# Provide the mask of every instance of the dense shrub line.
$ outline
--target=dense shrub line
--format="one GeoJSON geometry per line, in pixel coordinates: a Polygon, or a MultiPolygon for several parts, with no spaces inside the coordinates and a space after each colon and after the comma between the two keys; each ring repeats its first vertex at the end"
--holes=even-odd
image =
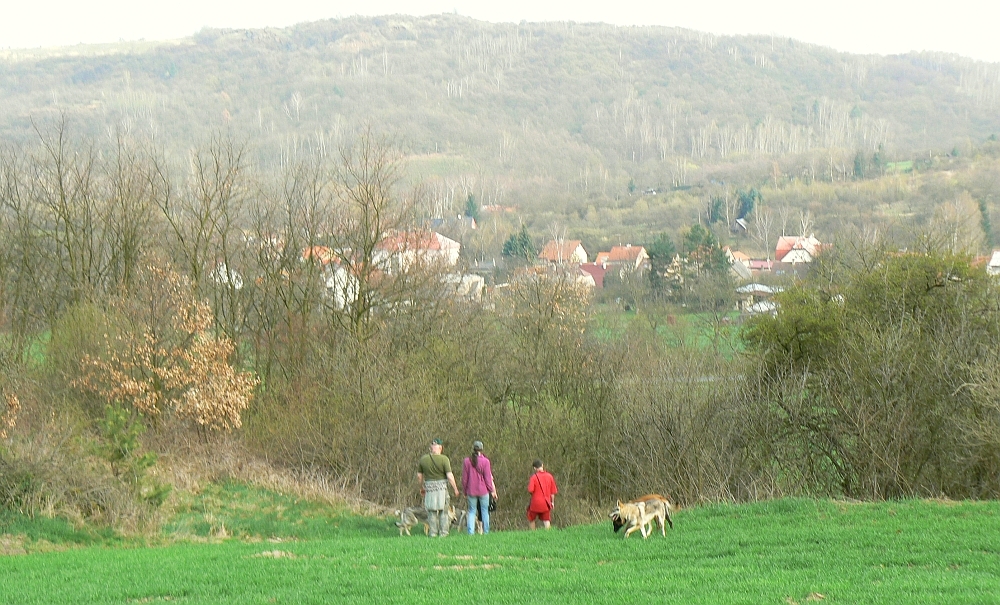
{"type": "Polygon", "coordinates": [[[905,254],[874,245],[838,245],[807,279],[778,295],[778,315],[755,318],[743,329],[744,352],[725,351],[715,312],[709,346],[681,336],[666,316],[679,310],[645,298],[620,335],[597,338],[588,294],[568,271],[519,271],[483,302],[459,301],[445,292],[439,266],[418,263],[405,273],[384,264],[376,246],[385,233],[414,225],[421,192],[401,192],[391,152],[369,133],[338,156],[311,156],[289,164],[279,178],[253,173],[240,146],[221,136],[193,154],[187,172],[177,173],[125,137],[105,154],[71,148],[59,132],[38,150],[7,152],[0,162],[0,386],[5,407],[0,462],[0,506],[27,512],[60,511],[136,528],[152,518],[168,492],[146,476],[155,459],[142,446],[144,430],[164,444],[190,439],[210,443],[229,428],[251,453],[281,465],[330,475],[383,505],[416,501],[415,462],[432,437],[441,437],[456,464],[474,439],[485,441],[501,492],[500,524],[518,519],[531,460],[541,457],[560,479],[564,521],[586,518],[615,498],[656,490],[683,504],[794,495],[995,497],[1000,489],[1000,372],[996,371],[1000,320],[996,286],[983,270],[932,241],[905,254]],[[331,264],[350,268],[355,281],[337,295],[330,291],[331,264]]]}

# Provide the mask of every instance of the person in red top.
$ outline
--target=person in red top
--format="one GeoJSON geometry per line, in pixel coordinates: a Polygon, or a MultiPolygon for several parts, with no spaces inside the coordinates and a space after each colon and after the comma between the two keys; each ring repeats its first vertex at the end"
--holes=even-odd
{"type": "Polygon", "coordinates": [[[533,465],[534,472],[529,480],[527,488],[531,496],[531,501],[528,507],[527,514],[530,530],[536,530],[535,519],[541,519],[546,530],[550,529],[551,512],[554,507],[554,496],[558,491],[554,477],[544,470],[541,460],[534,460],[533,465]]]}

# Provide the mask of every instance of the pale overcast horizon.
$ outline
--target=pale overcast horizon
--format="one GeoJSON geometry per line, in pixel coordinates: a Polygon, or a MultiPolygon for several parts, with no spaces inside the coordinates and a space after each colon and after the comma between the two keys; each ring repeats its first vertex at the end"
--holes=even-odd
{"type": "Polygon", "coordinates": [[[983,61],[1000,62],[1000,44],[996,39],[996,24],[1000,18],[1000,3],[968,0],[955,0],[945,4],[923,0],[887,0],[880,3],[858,0],[844,0],[826,5],[790,0],[765,0],[755,3],[736,0],[708,0],[698,3],[665,1],[656,5],[630,0],[615,2],[546,2],[515,0],[501,3],[461,0],[370,0],[360,9],[358,4],[339,1],[289,0],[279,3],[226,0],[178,0],[168,3],[137,3],[132,0],[39,0],[5,8],[5,17],[0,24],[0,48],[17,49],[142,40],[168,40],[189,37],[205,27],[226,28],[284,27],[302,22],[359,15],[409,14],[417,16],[454,13],[490,22],[553,21],[602,22],[620,25],[650,25],[675,26],[722,35],[739,34],[776,35],[858,54],[898,54],[913,51],[935,51],[953,53],[983,61]]]}

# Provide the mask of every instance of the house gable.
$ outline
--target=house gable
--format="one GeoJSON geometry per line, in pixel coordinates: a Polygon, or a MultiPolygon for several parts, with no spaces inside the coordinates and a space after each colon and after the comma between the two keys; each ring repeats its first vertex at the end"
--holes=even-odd
{"type": "Polygon", "coordinates": [[[812,235],[807,237],[801,236],[785,236],[779,237],[775,250],[775,261],[786,262],[811,262],[823,247],[822,243],[812,235]],[[789,254],[795,252],[790,258],[786,258],[789,254]]]}
{"type": "Polygon", "coordinates": [[[584,249],[580,240],[549,240],[539,255],[540,259],[552,263],[560,264],[564,263],[579,264],[588,263],[588,257],[584,249]]]}

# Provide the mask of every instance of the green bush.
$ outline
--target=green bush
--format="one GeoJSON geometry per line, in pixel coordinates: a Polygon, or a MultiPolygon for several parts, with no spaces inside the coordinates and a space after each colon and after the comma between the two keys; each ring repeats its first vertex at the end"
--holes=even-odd
{"type": "Polygon", "coordinates": [[[753,418],[774,424],[772,446],[786,468],[793,467],[792,452],[800,454],[799,468],[813,485],[824,485],[837,493],[859,498],[892,498],[919,495],[962,497],[994,497],[1000,494],[997,467],[996,417],[990,389],[996,370],[987,370],[1000,344],[1000,314],[995,283],[967,259],[940,252],[900,253],[866,247],[856,256],[847,253],[825,257],[812,280],[789,289],[776,297],[780,310],[776,316],[760,316],[747,324],[745,335],[760,364],[753,372],[753,418]]]}
{"type": "Polygon", "coordinates": [[[113,474],[126,485],[131,487],[141,498],[154,507],[160,506],[171,491],[171,486],[155,482],[148,477],[147,472],[157,461],[157,454],[151,451],[141,452],[139,439],[146,429],[136,414],[121,407],[108,405],[105,411],[105,419],[100,423],[101,439],[97,449],[110,464],[113,474]]]}

